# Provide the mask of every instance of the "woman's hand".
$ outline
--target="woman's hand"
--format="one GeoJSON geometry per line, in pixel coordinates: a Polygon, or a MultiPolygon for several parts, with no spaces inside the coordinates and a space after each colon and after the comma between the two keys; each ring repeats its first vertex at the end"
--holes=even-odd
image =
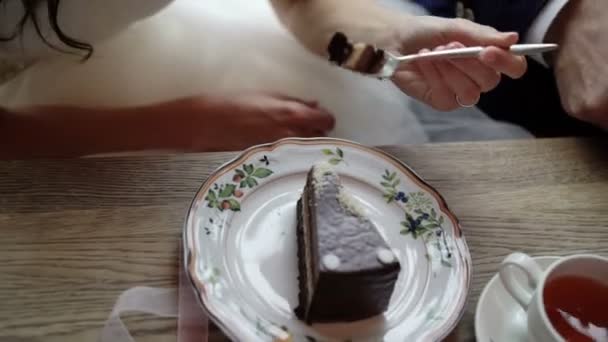
{"type": "Polygon", "coordinates": [[[48,157],[75,157],[97,154],[157,150],[186,151],[218,151],[237,150],[287,137],[312,137],[324,135],[334,127],[334,118],[314,102],[306,102],[284,96],[259,93],[255,94],[250,93],[227,98],[206,95],[196,96],[165,102],[135,107],[104,108],[61,105],[40,106],[11,110],[0,108],[0,159],[48,157]]]}
{"type": "Polygon", "coordinates": [[[196,98],[188,99],[186,105],[198,116],[197,123],[191,126],[194,150],[215,151],[241,150],[257,144],[266,143],[289,137],[319,137],[324,136],[333,129],[335,122],[334,117],[313,101],[305,101],[282,95],[265,93],[249,93],[245,94],[236,94],[232,97],[206,98],[201,108],[196,98]]]}

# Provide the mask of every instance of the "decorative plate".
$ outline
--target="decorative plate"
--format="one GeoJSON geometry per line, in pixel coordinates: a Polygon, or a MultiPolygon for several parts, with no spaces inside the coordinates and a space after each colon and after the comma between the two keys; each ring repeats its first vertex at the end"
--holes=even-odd
{"type": "Polygon", "coordinates": [[[185,254],[187,271],[202,304],[213,321],[232,339],[240,341],[400,341],[422,341],[441,340],[455,327],[463,310],[469,287],[471,271],[470,255],[457,219],[448,209],[442,197],[403,163],[384,152],[344,140],[324,139],[288,139],[251,148],[232,161],[224,165],[208,178],[195,197],[186,218],[184,233],[185,254]],[[293,310],[297,305],[296,215],[295,208],[304,186],[306,174],[314,162],[326,161],[335,166],[346,188],[378,227],[398,256],[402,269],[387,311],[382,316],[352,323],[306,325],[295,317],[293,310]]]}

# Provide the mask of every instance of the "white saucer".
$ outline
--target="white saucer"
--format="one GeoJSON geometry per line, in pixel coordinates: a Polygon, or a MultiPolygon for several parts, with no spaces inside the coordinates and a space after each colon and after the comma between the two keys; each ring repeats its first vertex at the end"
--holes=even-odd
{"type": "MultiPolygon", "coordinates": [[[[489,282],[484,289],[477,304],[475,319],[475,334],[478,342],[511,342],[526,341],[526,332],[527,328],[526,317],[526,313],[505,289],[497,273],[489,282]]],[[[559,259],[559,257],[535,257],[534,260],[539,263],[542,269],[546,269],[553,263],[559,259]]],[[[524,278],[524,274],[517,274],[516,276],[524,278]]]]}

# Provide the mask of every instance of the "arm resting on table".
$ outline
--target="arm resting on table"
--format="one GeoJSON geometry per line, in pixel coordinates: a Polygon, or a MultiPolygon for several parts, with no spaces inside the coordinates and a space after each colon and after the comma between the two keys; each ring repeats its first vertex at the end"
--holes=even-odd
{"type": "Polygon", "coordinates": [[[0,159],[48,157],[74,157],[94,154],[144,150],[151,149],[167,149],[182,150],[190,148],[188,138],[184,131],[192,123],[186,111],[171,111],[171,107],[167,104],[144,107],[120,108],[115,109],[105,108],[84,108],[65,106],[44,106],[15,110],[0,109],[0,159]]]}

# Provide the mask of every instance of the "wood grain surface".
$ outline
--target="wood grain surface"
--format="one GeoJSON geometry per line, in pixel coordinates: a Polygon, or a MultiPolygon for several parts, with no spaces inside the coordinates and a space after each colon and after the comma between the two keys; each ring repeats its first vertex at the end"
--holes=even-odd
{"type": "MultiPolygon", "coordinates": [[[[201,154],[44,161],[20,161],[0,163],[0,227],[4,235],[0,241],[0,341],[95,341],[117,298],[124,291],[134,286],[177,287],[178,252],[183,218],[193,196],[204,179],[220,165],[236,155],[232,153],[201,154]]],[[[473,259],[473,281],[466,313],[449,340],[474,341],[473,316],[477,299],[484,285],[495,272],[500,261],[512,251],[521,251],[536,255],[565,255],[587,252],[608,256],[608,140],[557,139],[500,142],[444,144],[384,148],[411,166],[443,194],[451,208],[460,219],[473,259]]],[[[137,341],[176,341],[176,320],[134,315],[125,318],[137,341]]],[[[222,333],[212,326],[210,341],[225,341],[222,333]]]]}

